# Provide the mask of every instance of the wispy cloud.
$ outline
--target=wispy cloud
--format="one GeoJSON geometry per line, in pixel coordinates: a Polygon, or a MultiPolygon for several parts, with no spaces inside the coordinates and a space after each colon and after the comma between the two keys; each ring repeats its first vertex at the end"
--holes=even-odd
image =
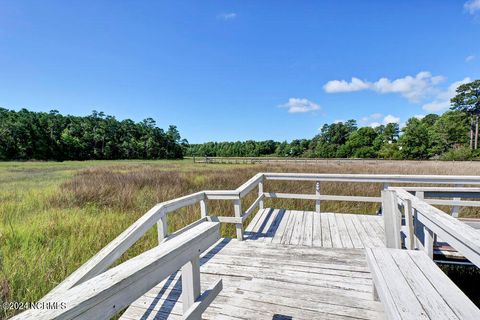
{"type": "Polygon", "coordinates": [[[384,125],[391,123],[398,123],[396,124],[400,123],[400,117],[398,117],[388,114],[390,115],[385,116],[383,120],[383,124],[386,124],[384,125]]]}
{"type": "Polygon", "coordinates": [[[383,114],[379,113],[374,113],[367,116],[362,117],[359,121],[361,125],[365,126],[369,126],[374,128],[379,126],[383,124],[384,125],[391,123],[400,123],[400,118],[393,115],[389,114],[385,116],[383,114]]]}
{"type": "Polygon", "coordinates": [[[228,13],[222,13],[217,15],[217,19],[218,19],[226,21],[235,19],[237,16],[237,14],[232,12],[228,13]]]}
{"type": "Polygon", "coordinates": [[[472,81],[472,78],[467,77],[462,80],[454,82],[445,90],[439,91],[434,98],[432,102],[423,105],[422,107],[424,111],[431,112],[438,112],[447,110],[450,106],[450,100],[456,93],[456,89],[462,84],[467,83],[472,81]]]}
{"type": "Polygon", "coordinates": [[[283,108],[287,108],[289,113],[304,113],[317,111],[321,109],[320,105],[317,104],[305,98],[290,98],[287,103],[280,105],[279,107],[283,108]]]}
{"type": "Polygon", "coordinates": [[[473,15],[474,14],[478,11],[480,11],[480,0],[468,0],[464,5],[465,10],[466,10],[471,14],[473,15]]]}
{"type": "Polygon", "coordinates": [[[476,57],[475,55],[470,55],[465,58],[465,62],[469,62],[473,61],[476,57]]]}
{"type": "Polygon", "coordinates": [[[437,84],[445,80],[444,76],[433,76],[429,71],[423,71],[414,76],[409,75],[404,77],[391,80],[389,78],[383,77],[374,82],[365,81],[358,78],[353,77],[350,82],[343,80],[332,80],[327,82],[323,87],[327,93],[332,93],[349,92],[365,90],[371,90],[380,93],[398,93],[412,102],[418,102],[423,98],[431,94],[437,84]]]}

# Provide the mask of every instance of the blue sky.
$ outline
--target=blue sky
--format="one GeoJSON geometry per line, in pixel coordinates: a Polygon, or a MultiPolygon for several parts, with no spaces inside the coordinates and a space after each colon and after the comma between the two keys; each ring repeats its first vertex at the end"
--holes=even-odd
{"type": "Polygon", "coordinates": [[[0,106],[17,110],[23,107],[38,111],[57,109],[62,113],[85,115],[95,109],[115,116],[119,119],[129,118],[139,121],[147,117],[153,117],[159,126],[177,125],[183,137],[194,143],[209,141],[312,138],[323,124],[355,118],[361,126],[392,121],[402,123],[411,116],[444,111],[458,83],[480,78],[480,0],[328,1],[40,1],[0,1],[0,106]]]}

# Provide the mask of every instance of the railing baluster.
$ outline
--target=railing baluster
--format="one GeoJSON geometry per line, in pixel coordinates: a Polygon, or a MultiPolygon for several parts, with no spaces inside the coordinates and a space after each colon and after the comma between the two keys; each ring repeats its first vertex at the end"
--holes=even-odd
{"type": "Polygon", "coordinates": [[[317,181],[316,184],[315,189],[316,193],[315,194],[318,199],[316,201],[316,212],[319,213],[320,213],[321,208],[320,197],[320,181],[317,181]]]}
{"type": "Polygon", "coordinates": [[[434,234],[431,230],[424,226],[424,248],[427,255],[432,259],[433,259],[433,255],[434,239],[434,234]]]}
{"type": "MultiPolygon", "coordinates": [[[[263,195],[264,189],[264,179],[263,176],[258,185],[258,195],[259,197],[263,195]]],[[[262,199],[259,203],[259,210],[263,210],[264,208],[264,200],[262,199]]]]}
{"type": "MultiPolygon", "coordinates": [[[[234,207],[235,217],[240,218],[241,218],[242,214],[241,203],[240,197],[239,199],[234,200],[234,207]]],[[[243,239],[243,234],[244,232],[242,223],[237,223],[236,225],[236,229],[237,239],[240,241],[244,240],[243,239]]]]}
{"type": "Polygon", "coordinates": [[[157,235],[159,244],[161,244],[167,236],[168,234],[167,219],[167,215],[165,212],[163,215],[157,223],[157,235]]]}
{"type": "Polygon", "coordinates": [[[207,217],[208,213],[207,205],[206,200],[206,199],[200,201],[201,218],[203,218],[207,217]]]}
{"type": "Polygon", "coordinates": [[[413,250],[414,248],[414,232],[412,205],[411,200],[407,199],[403,201],[405,202],[404,203],[405,223],[407,231],[405,242],[405,247],[409,250],[413,250]]]}

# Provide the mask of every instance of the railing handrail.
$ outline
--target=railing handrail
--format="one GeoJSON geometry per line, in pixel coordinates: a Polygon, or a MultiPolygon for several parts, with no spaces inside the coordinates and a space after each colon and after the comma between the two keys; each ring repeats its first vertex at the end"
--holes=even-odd
{"type": "MultiPolygon", "coordinates": [[[[182,268],[183,282],[189,275],[184,273],[184,266],[194,261],[197,270],[188,269],[189,272],[199,272],[198,261],[200,253],[212,246],[220,238],[219,223],[205,222],[180,235],[176,238],[126,261],[119,265],[65,291],[61,296],[54,296],[44,301],[45,304],[61,302],[64,307],[54,308],[36,308],[28,310],[13,318],[30,319],[71,319],[79,317],[86,319],[108,319],[136,300],[160,282],[182,268]]],[[[184,308],[185,314],[200,313],[206,308],[199,303],[195,307],[192,300],[188,308],[184,308]]],[[[216,295],[221,290],[222,284],[220,279],[208,294],[216,295]]],[[[193,286],[200,285],[197,278],[193,284],[187,284],[193,286]]]]}
{"type": "MultiPolygon", "coordinates": [[[[480,267],[480,232],[428,203],[424,200],[419,198],[402,188],[398,187],[394,188],[390,188],[385,192],[393,192],[395,198],[388,200],[390,207],[385,211],[392,215],[392,226],[386,229],[386,233],[393,232],[397,240],[395,247],[399,248],[400,241],[400,237],[398,225],[401,220],[401,213],[398,208],[398,203],[403,205],[405,213],[405,219],[407,236],[409,241],[415,237],[415,230],[412,221],[412,215],[424,226],[425,230],[424,235],[425,237],[423,246],[429,256],[433,257],[433,234],[437,234],[440,238],[448,243],[454,248],[461,253],[474,264],[480,267]]],[[[385,218],[385,224],[390,219],[385,218]]],[[[412,245],[407,245],[407,249],[414,249],[408,247],[412,245]]]]}

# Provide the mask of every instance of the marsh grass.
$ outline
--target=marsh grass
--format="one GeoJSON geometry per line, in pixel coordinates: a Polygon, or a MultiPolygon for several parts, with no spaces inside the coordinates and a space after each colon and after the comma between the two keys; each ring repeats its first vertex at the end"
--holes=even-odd
{"type": "MultiPolygon", "coordinates": [[[[96,161],[53,163],[37,162],[15,163],[0,163],[0,300],[5,301],[35,301],[39,299],[157,203],[202,190],[235,189],[258,172],[370,173],[480,175],[480,163],[472,162],[370,162],[291,165],[245,165],[193,164],[190,160],[178,161],[96,161]]],[[[378,196],[382,186],[378,184],[332,183],[321,184],[321,192],[325,194],[378,196]]],[[[377,212],[379,204],[322,201],[322,211],[366,213],[373,214],[377,212]]],[[[199,204],[173,211],[168,217],[170,233],[200,218],[199,204]]],[[[266,181],[265,191],[314,194],[315,183],[303,182],[266,181]]],[[[153,228],[120,258],[117,264],[157,245],[156,232],[153,228]]],[[[314,210],[314,201],[267,199],[266,206],[303,210],[314,210]]],[[[233,203],[229,201],[208,201],[209,214],[233,216],[233,203]]],[[[221,225],[222,236],[234,236],[235,231],[232,225],[221,225]]],[[[256,189],[242,201],[243,209],[247,208],[256,198],[256,189]]],[[[462,209],[461,216],[478,216],[478,212],[471,209],[462,209]]],[[[9,316],[14,312],[0,310],[0,319],[9,316]]]]}

